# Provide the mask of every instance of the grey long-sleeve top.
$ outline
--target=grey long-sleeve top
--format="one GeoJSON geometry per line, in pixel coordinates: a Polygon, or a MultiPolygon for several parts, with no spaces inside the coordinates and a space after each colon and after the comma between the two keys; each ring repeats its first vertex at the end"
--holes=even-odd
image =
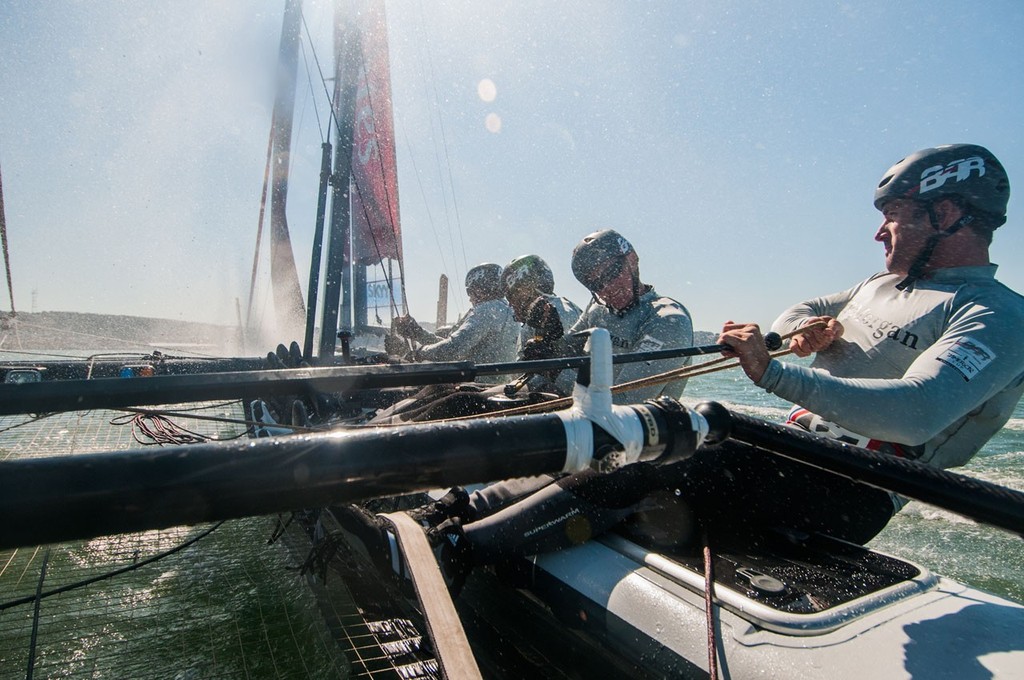
{"type": "Polygon", "coordinates": [[[798,304],[783,313],[771,327],[781,334],[797,329],[809,316],[834,316],[844,325],[844,336],[814,358],[811,368],[772,360],[758,384],[765,389],[847,429],[870,438],[919,447],[921,460],[945,469],[964,464],[1007,422],[1024,390],[1024,298],[994,279],[996,265],[941,269],[918,281],[910,291],[899,291],[895,287],[902,277],[886,273],[877,274],[846,291],[798,304]]]}

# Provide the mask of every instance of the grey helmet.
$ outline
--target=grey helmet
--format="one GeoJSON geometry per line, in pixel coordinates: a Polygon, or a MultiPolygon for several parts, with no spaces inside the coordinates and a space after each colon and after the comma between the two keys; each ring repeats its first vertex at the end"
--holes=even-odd
{"type": "Polygon", "coordinates": [[[514,259],[505,266],[501,279],[501,290],[503,295],[507,296],[510,290],[527,287],[537,293],[554,294],[554,280],[552,271],[547,263],[540,257],[536,255],[524,255],[514,259]]]}
{"type": "Polygon", "coordinates": [[[502,266],[492,263],[483,263],[472,268],[468,271],[465,280],[465,285],[467,292],[485,300],[495,299],[501,297],[502,266]]]}
{"type": "Polygon", "coordinates": [[[883,176],[874,193],[874,204],[877,210],[892,199],[905,198],[930,203],[943,198],[958,196],[970,207],[995,219],[994,228],[1004,222],[1010,190],[1007,174],[999,160],[984,147],[970,144],[952,144],[917,151],[892,166],[883,176]]]}
{"type": "Polygon", "coordinates": [[[934,231],[923,245],[909,268],[907,275],[895,288],[902,291],[910,290],[924,273],[939,242],[969,225],[990,237],[992,231],[1006,222],[1005,215],[1010,191],[1008,177],[1002,165],[989,150],[977,145],[954,144],[920,150],[898,162],[884,174],[875,191],[874,204],[880,211],[887,202],[896,199],[911,199],[925,204],[934,231]],[[947,198],[955,200],[961,207],[961,218],[942,231],[935,208],[936,202],[947,198]]]}
{"type": "Polygon", "coordinates": [[[599,290],[606,284],[620,274],[626,258],[634,250],[631,243],[614,230],[606,229],[589,234],[575,247],[572,256],[572,270],[575,277],[591,291],[599,290]],[[618,265],[608,268],[603,265],[609,261],[614,261],[618,265]]]}

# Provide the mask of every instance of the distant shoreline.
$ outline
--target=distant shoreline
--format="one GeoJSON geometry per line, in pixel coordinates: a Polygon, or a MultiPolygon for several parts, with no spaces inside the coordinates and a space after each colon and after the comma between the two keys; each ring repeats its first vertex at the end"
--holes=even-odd
{"type": "Polygon", "coordinates": [[[179,350],[194,353],[204,349],[212,352],[238,345],[239,328],[214,324],[134,316],[50,311],[34,313],[19,313],[13,318],[6,314],[0,329],[0,351],[33,350],[92,350],[99,349],[121,351],[179,350]]]}

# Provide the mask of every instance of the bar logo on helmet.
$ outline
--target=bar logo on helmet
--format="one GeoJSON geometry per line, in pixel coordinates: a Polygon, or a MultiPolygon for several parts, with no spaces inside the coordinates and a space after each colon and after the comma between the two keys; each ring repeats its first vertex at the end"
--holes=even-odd
{"type": "Polygon", "coordinates": [[[518,266],[514,268],[510,267],[510,272],[505,276],[507,288],[513,288],[526,279],[529,273],[529,268],[526,266],[518,266]]]}
{"type": "Polygon", "coordinates": [[[939,165],[929,167],[922,172],[919,192],[922,194],[941,187],[950,179],[956,182],[964,181],[971,177],[972,172],[977,171],[979,177],[985,176],[985,166],[984,159],[978,156],[974,156],[953,161],[944,166],[939,165]]]}

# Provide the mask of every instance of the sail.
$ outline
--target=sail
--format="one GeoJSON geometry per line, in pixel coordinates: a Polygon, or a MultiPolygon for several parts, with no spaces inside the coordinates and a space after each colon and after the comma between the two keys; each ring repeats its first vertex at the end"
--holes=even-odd
{"type": "Polygon", "coordinates": [[[396,159],[385,10],[383,0],[367,0],[359,10],[361,57],[357,75],[353,131],[352,168],[352,233],[354,262],[366,265],[376,264],[387,258],[401,261],[402,256],[397,187],[396,159]]]}

